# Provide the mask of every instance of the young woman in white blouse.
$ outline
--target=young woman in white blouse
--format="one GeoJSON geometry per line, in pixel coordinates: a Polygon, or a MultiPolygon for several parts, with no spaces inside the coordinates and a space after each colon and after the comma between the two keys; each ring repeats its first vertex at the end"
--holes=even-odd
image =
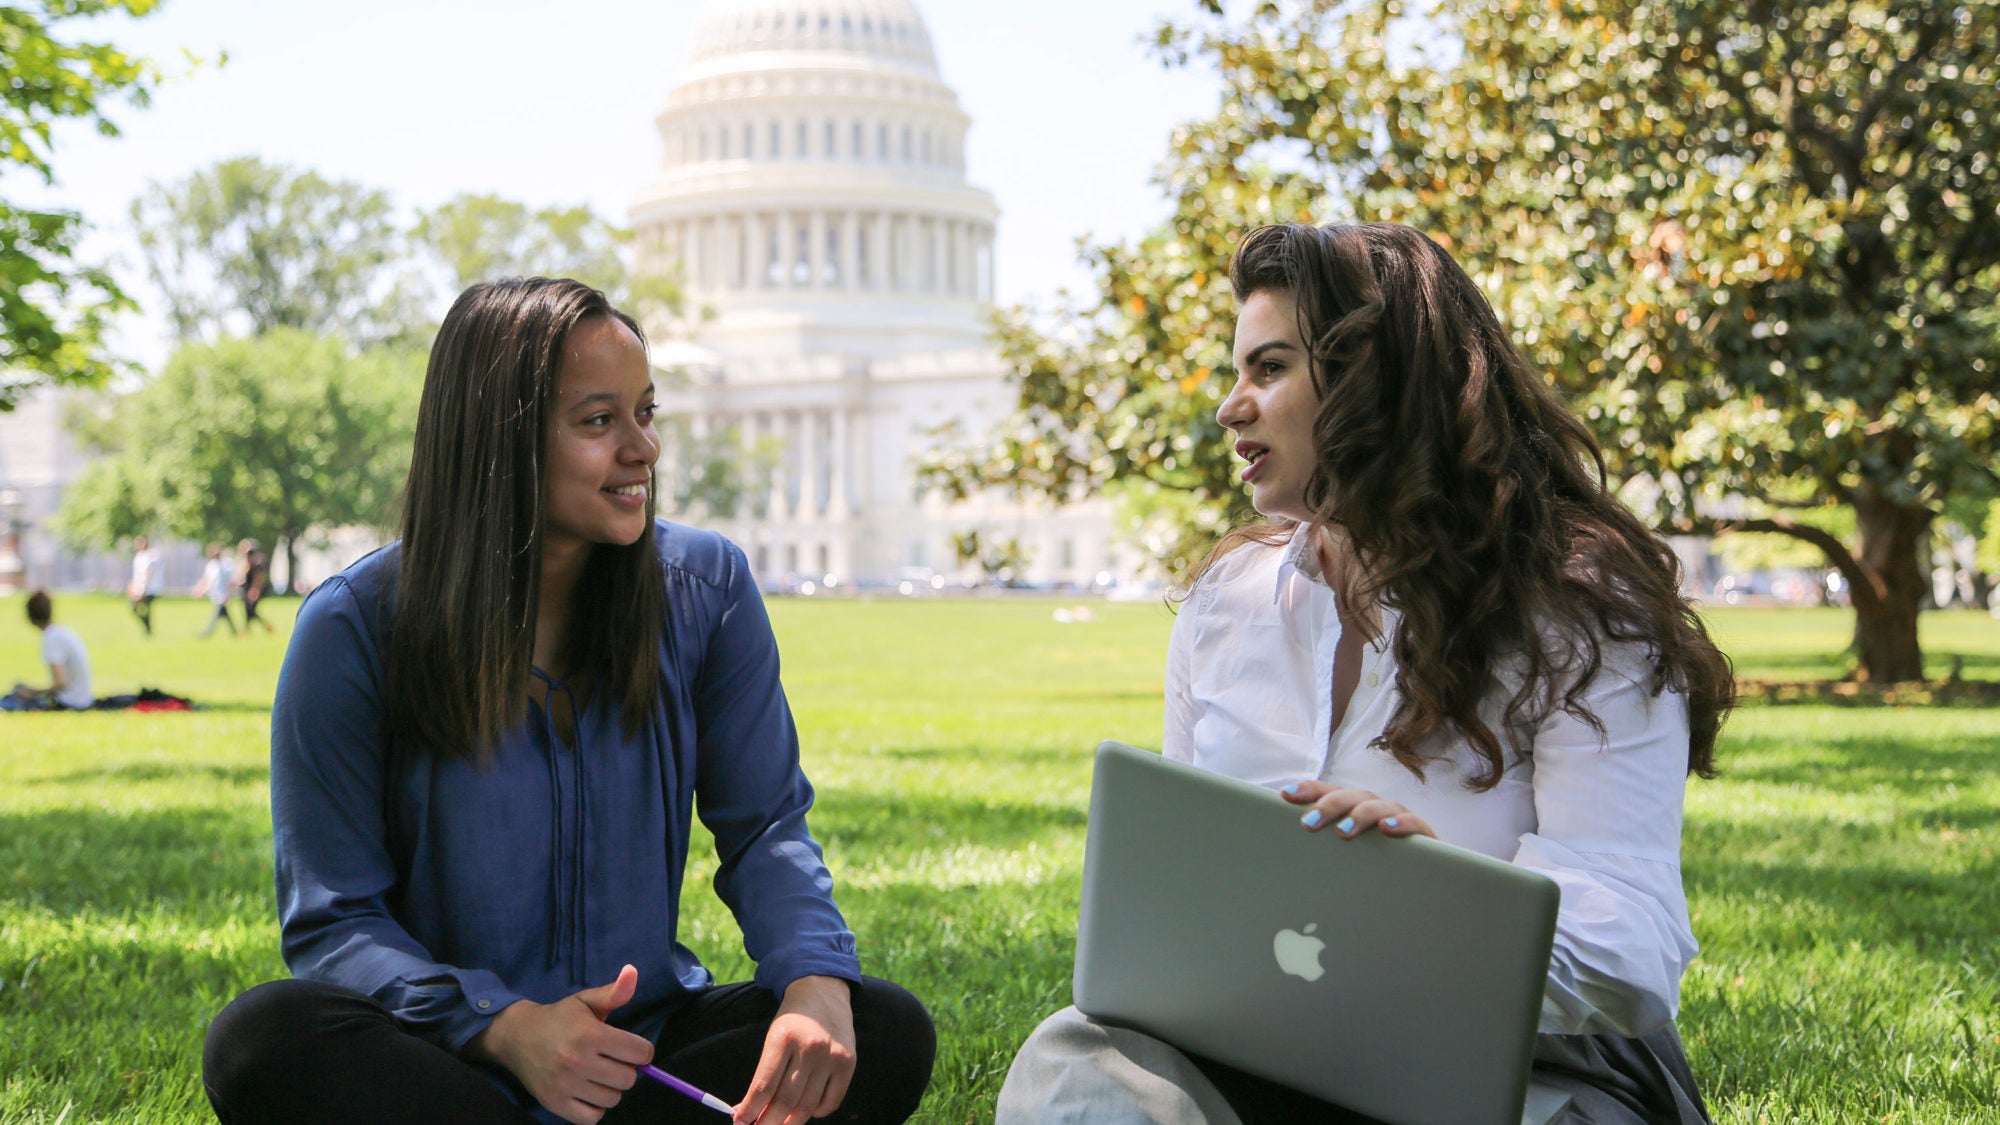
{"type": "MultiPolygon", "coordinates": [[[[1535,1080],[1572,1093],[1571,1121],[1631,1124],[1709,1120],[1674,1029],[1681,973],[1695,952],[1678,865],[1685,778],[1710,773],[1718,726],[1734,699],[1730,668],[1679,591],[1676,556],[1606,490],[1600,449],[1515,348],[1479,289],[1442,248],[1415,230],[1394,224],[1268,226],[1246,236],[1233,263],[1238,381],[1217,414],[1234,438],[1256,510],[1272,522],[1233,532],[1202,568],[1176,623],[1168,654],[1165,755],[1280,790],[1331,847],[1366,832],[1425,834],[1535,869],[1559,883],[1562,898],[1542,1014],[1535,1080]]],[[[1022,1049],[1000,1097],[1000,1121],[1357,1121],[1345,1111],[1066,1009],[1045,1022],[1022,1049]]]]}

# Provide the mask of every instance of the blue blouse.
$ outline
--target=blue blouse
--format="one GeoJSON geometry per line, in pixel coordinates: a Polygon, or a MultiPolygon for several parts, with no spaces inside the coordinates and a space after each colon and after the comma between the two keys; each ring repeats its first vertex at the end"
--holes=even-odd
{"type": "Polygon", "coordinates": [[[392,544],[316,588],[300,609],[272,711],[271,781],[278,904],[284,956],[295,976],[337,984],[376,997],[412,1032],[456,1053],[515,999],[546,1003],[611,981],[627,962],[639,968],[638,994],[611,1022],[640,1034],[657,1037],[664,1003],[714,980],[675,935],[692,812],[697,807],[719,850],[716,890],[737,918],[760,985],[776,993],[806,974],[860,979],[853,937],[832,899],[832,881],[805,821],[814,793],[800,769],[796,732],[779,681],[779,657],[769,621],[741,549],[716,534],[658,521],[653,535],[665,568],[667,620],[661,651],[664,689],[648,723],[628,736],[615,707],[596,697],[577,710],[573,745],[562,742],[538,704],[483,767],[426,754],[390,760],[381,728],[383,657],[400,554],[392,544]]]}

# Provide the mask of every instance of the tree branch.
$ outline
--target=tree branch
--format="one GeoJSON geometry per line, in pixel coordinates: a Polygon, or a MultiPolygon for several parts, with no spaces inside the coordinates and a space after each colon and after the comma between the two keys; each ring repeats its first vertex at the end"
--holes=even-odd
{"type": "Polygon", "coordinates": [[[1782,519],[1762,518],[1714,521],[1713,530],[1716,535],[1735,533],[1764,533],[1781,534],[1809,543],[1822,551],[1830,564],[1846,578],[1856,599],[1881,600],[1888,595],[1879,575],[1863,565],[1837,536],[1819,527],[1782,519]]]}
{"type": "Polygon", "coordinates": [[[1865,152],[1867,134],[1882,111],[1914,68],[1922,63],[1936,47],[1946,28],[1931,15],[1944,7],[1940,5],[1928,9],[1920,29],[1915,48],[1909,56],[1898,59],[1883,83],[1858,110],[1848,143],[1852,151],[1865,152]]]}

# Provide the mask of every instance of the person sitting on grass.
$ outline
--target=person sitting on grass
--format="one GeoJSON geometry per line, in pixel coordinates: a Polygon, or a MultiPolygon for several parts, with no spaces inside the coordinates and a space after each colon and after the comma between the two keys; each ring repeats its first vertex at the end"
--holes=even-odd
{"type": "Polygon", "coordinates": [[[717,534],[654,519],[654,385],[639,325],[583,283],[539,278],[473,285],[454,302],[433,343],[419,409],[400,540],[320,584],[299,609],[272,712],[271,792],[282,951],[296,978],[252,987],[215,1018],[203,1050],[204,1088],[223,1123],[708,1122],[716,1113],[641,1075],[644,1063],[731,1100],[740,1125],[903,1121],[917,1108],[929,1080],[936,1040],[926,1009],[900,986],[864,974],[805,815],[812,804],[767,615],[743,551],[717,534]],[[738,919],[755,981],[719,986],[679,936],[684,871],[697,810],[717,846],[716,890],[738,919]]]}
{"type": "Polygon", "coordinates": [[[90,662],[86,646],[78,634],[66,626],[54,624],[51,597],[44,591],[36,590],[26,598],[26,612],[29,623],[42,632],[41,657],[48,667],[51,683],[48,688],[37,688],[18,683],[9,698],[12,710],[90,710],[94,703],[90,662]]]}
{"type": "MultiPolygon", "coordinates": [[[[1600,449],[1515,347],[1479,288],[1437,243],[1405,225],[1265,226],[1245,236],[1233,260],[1236,381],[1216,417],[1235,437],[1254,508],[1271,522],[1229,534],[1199,572],[1175,623],[1167,655],[1165,756],[1279,790],[1334,847],[1363,834],[1427,835],[1532,869],[1555,881],[1562,892],[1537,1041],[1534,1081],[1571,1095],[1570,1120],[1615,1125],[1707,1122],[1706,1111],[1674,1026],[1682,973],[1695,951],[1678,863],[1686,776],[1711,773],[1717,731],[1735,696],[1730,668],[1679,588],[1677,557],[1607,490],[1600,449]]],[[[1356,1114],[1125,1029],[1101,1026],[1069,1007],[1044,1021],[1018,1053],[998,1100],[998,1122],[1358,1121],[1356,1114]]],[[[1478,957],[1477,935],[1466,935],[1464,956],[1478,957]]]]}

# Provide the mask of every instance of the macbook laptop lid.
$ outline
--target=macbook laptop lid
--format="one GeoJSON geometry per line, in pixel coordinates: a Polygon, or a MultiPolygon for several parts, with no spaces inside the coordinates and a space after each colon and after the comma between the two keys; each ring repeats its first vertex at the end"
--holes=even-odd
{"type": "Polygon", "coordinates": [[[1141,1030],[1181,1048],[1397,1125],[1539,1125],[1559,1112],[1568,1097],[1543,1090],[1529,1100],[1529,1072],[1558,906],[1557,886],[1537,873],[1424,837],[1392,839],[1371,831],[1349,841],[1301,829],[1300,810],[1268,790],[1108,741],[1096,753],[1073,989],[1075,1006],[1095,1019],[1141,1030]]]}

